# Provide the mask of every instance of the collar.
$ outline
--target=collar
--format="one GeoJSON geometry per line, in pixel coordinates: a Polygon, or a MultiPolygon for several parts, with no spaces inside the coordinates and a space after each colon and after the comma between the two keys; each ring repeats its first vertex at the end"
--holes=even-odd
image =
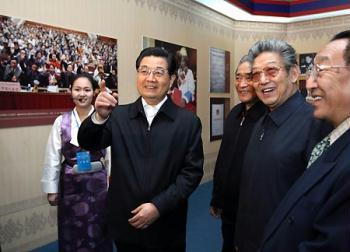
{"type": "MultiPolygon", "coordinates": [[[[74,107],[73,111],[73,115],[75,119],[79,126],[80,126],[81,123],[80,118],[77,111],[76,107],[74,107]]],[[[94,111],[95,110],[93,105],[91,105],[90,110],[88,114],[89,117],[94,111]]]]}
{"type": "Polygon", "coordinates": [[[306,104],[305,99],[298,90],[297,92],[287,99],[284,103],[274,110],[270,112],[267,114],[276,125],[279,126],[286,120],[294,113],[297,111],[298,107],[299,107],[304,104],[306,104]]]}
{"type": "Polygon", "coordinates": [[[346,119],[339,125],[329,134],[330,138],[330,145],[331,145],[340,137],[349,129],[350,129],[350,117],[346,119]]]}
{"type": "MultiPolygon", "coordinates": [[[[162,113],[163,114],[170,118],[171,120],[175,120],[177,112],[179,108],[178,106],[174,104],[169,96],[168,95],[164,102],[159,109],[158,114],[162,113]]],[[[142,102],[142,97],[140,96],[135,102],[130,104],[129,111],[129,116],[131,119],[139,116],[143,116],[146,117],[144,110],[144,108],[142,102]]]]}
{"type": "Polygon", "coordinates": [[[147,104],[146,100],[142,97],[141,96],[141,100],[144,110],[150,108],[154,109],[154,110],[158,111],[163,104],[164,104],[167,99],[167,96],[165,96],[162,101],[157,104],[158,105],[152,105],[154,106],[147,104]]]}
{"type": "MultiPolygon", "coordinates": [[[[77,138],[79,128],[81,124],[81,122],[79,116],[77,112],[76,107],[75,107],[72,112],[71,121],[70,120],[71,130],[71,138],[70,143],[78,147],[79,147],[79,144],[77,138]]],[[[88,115],[91,115],[94,111],[94,107],[92,104],[88,115]]]]}
{"type": "Polygon", "coordinates": [[[239,106],[239,110],[236,116],[238,118],[242,117],[243,115],[249,118],[253,121],[257,121],[261,116],[267,112],[267,108],[260,100],[256,102],[250,109],[246,110],[246,107],[244,103],[240,103],[238,106],[239,106]]]}
{"type": "Polygon", "coordinates": [[[267,108],[259,99],[247,112],[246,110],[247,116],[248,117],[250,117],[253,121],[257,121],[261,116],[267,113],[267,108]]]}

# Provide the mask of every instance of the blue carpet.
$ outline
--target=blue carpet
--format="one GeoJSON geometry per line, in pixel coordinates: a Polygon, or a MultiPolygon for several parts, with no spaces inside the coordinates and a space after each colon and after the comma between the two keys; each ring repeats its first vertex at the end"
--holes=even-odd
{"type": "Polygon", "coordinates": [[[221,221],[212,217],[209,213],[209,205],[213,186],[212,181],[205,183],[200,185],[196,190],[191,196],[189,202],[189,208],[187,226],[187,252],[216,252],[221,251],[222,240],[221,235],[221,221]]]}
{"type": "MultiPolygon", "coordinates": [[[[220,231],[220,227],[221,223],[219,220],[212,218],[209,214],[209,203],[212,190],[212,182],[208,182],[199,186],[195,192],[191,196],[189,201],[189,205],[187,229],[187,252],[216,252],[220,251],[222,242],[220,231]]],[[[58,245],[57,241],[56,241],[31,251],[36,252],[51,252],[58,251],[58,245]]]]}

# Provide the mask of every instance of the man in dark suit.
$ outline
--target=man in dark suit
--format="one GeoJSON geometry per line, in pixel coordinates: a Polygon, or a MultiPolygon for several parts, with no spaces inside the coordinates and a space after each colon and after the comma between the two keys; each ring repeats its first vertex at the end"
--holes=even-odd
{"type": "Polygon", "coordinates": [[[262,244],[261,251],[281,251],[286,252],[290,251],[345,252],[350,251],[350,30],[337,34],[316,56],[314,60],[314,66],[310,73],[306,84],[309,94],[308,99],[314,107],[314,117],[329,121],[335,129],[317,145],[312,152],[308,167],[304,173],[293,185],[279,205],[266,227],[262,244]]]}
{"type": "Polygon", "coordinates": [[[296,54],[294,48],[284,41],[278,40],[259,41],[250,48],[249,53],[253,60],[252,73],[252,82],[258,97],[268,108],[268,112],[258,120],[251,135],[244,159],[241,175],[239,196],[234,239],[236,251],[245,252],[256,252],[260,245],[265,226],[277,206],[289,189],[306,168],[309,156],[314,145],[323,138],[321,122],[313,117],[312,107],[299,92],[296,82],[299,75],[299,68],[296,61],[296,54]]]}
{"type": "Polygon", "coordinates": [[[147,48],[140,53],[136,61],[137,77],[137,86],[140,96],[134,103],[116,106],[117,102],[116,97],[106,92],[104,81],[101,88],[102,92],[97,96],[95,104],[96,112],[84,121],[79,130],[78,139],[81,146],[88,150],[94,150],[111,146],[112,165],[107,207],[110,236],[115,240],[118,252],[137,252],[141,251],[156,252],[185,252],[187,204],[188,198],[198,185],[203,175],[203,150],[201,136],[201,122],[196,115],[175,105],[167,95],[168,90],[175,78],[176,62],[174,57],[162,48],[147,48]]]}
{"type": "Polygon", "coordinates": [[[240,177],[246,150],[254,127],[259,118],[263,116],[267,111],[266,106],[258,99],[251,81],[251,71],[252,63],[248,56],[243,56],[239,62],[235,74],[235,87],[241,103],[237,104],[230,112],[225,122],[223,138],[221,143],[219,152],[215,167],[213,183],[213,189],[212,198],[210,204],[210,214],[215,217],[221,218],[222,222],[221,228],[223,240],[222,252],[232,252],[234,248],[234,238],[236,218],[240,188],[240,177]]]}

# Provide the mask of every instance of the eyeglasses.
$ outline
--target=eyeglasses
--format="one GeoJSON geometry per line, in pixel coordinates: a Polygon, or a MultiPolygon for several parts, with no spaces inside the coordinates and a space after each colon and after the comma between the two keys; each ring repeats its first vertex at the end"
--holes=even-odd
{"type": "Polygon", "coordinates": [[[240,83],[244,81],[242,80],[247,80],[245,81],[250,82],[252,79],[252,74],[250,73],[237,73],[236,76],[235,81],[236,79],[236,82],[240,83]]]}
{"type": "Polygon", "coordinates": [[[306,79],[309,79],[312,75],[312,77],[315,81],[319,76],[320,73],[323,72],[329,71],[334,68],[334,69],[345,68],[350,68],[350,66],[338,66],[320,65],[316,64],[312,69],[306,72],[306,79]]]}
{"type": "Polygon", "coordinates": [[[252,81],[256,83],[260,81],[261,79],[262,74],[266,75],[264,76],[270,79],[277,76],[282,68],[282,67],[273,66],[269,66],[262,69],[262,71],[254,70],[253,69],[252,76],[252,81]]]}
{"type": "Polygon", "coordinates": [[[140,67],[137,71],[140,75],[145,76],[145,77],[150,75],[152,73],[154,77],[160,78],[164,76],[164,75],[168,73],[168,70],[167,70],[163,68],[158,68],[152,69],[145,66],[144,67],[140,67]]]}

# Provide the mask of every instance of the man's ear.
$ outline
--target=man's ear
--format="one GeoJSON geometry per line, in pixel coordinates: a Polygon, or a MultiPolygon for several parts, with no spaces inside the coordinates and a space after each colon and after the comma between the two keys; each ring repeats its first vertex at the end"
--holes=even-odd
{"type": "Polygon", "coordinates": [[[289,79],[290,79],[292,83],[296,83],[300,74],[300,70],[298,65],[295,65],[291,67],[289,71],[289,79]]]}

